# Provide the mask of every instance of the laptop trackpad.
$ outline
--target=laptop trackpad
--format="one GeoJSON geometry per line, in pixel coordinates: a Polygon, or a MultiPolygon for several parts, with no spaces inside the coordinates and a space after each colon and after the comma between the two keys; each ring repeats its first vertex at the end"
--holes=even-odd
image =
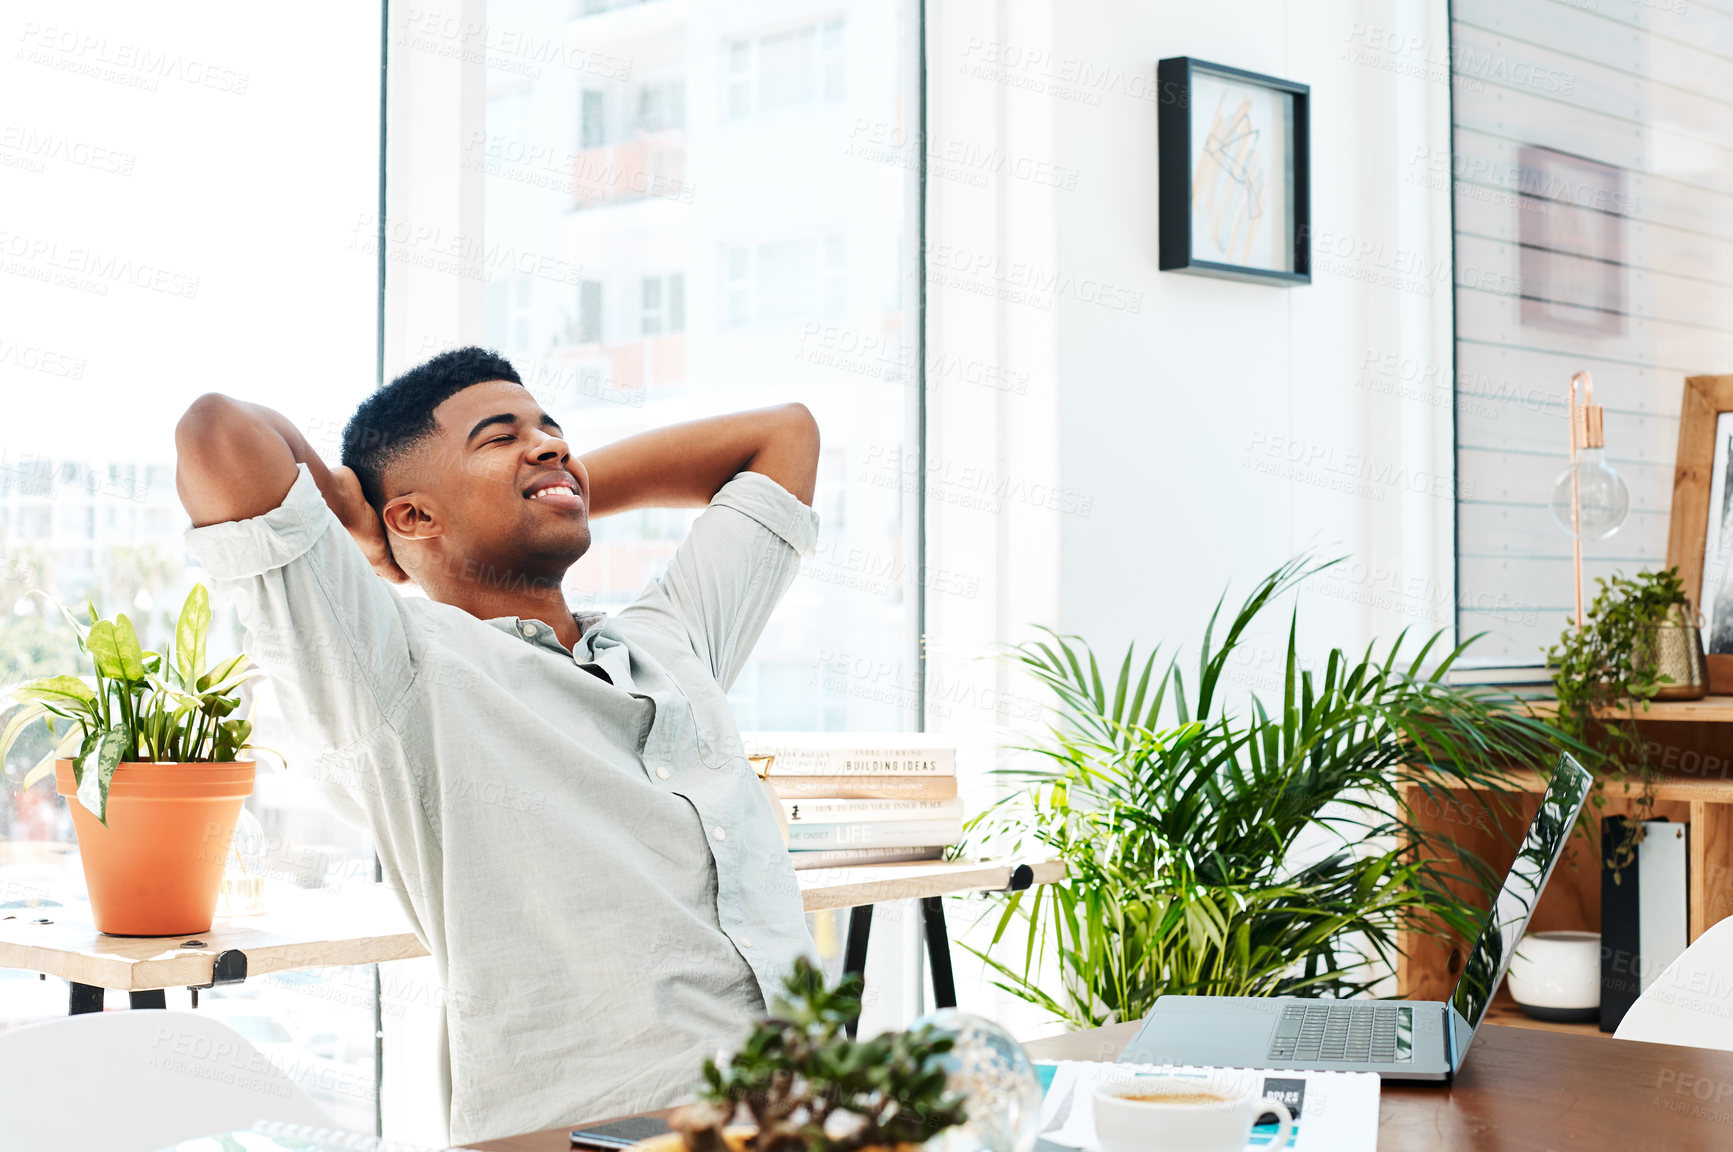
{"type": "Polygon", "coordinates": [[[1270,1013],[1240,1013],[1228,1011],[1207,1017],[1185,1012],[1157,1012],[1150,1020],[1147,1028],[1122,1059],[1136,1063],[1209,1065],[1214,1066],[1257,1066],[1267,1062],[1269,1043],[1275,1019],[1270,1013]]]}

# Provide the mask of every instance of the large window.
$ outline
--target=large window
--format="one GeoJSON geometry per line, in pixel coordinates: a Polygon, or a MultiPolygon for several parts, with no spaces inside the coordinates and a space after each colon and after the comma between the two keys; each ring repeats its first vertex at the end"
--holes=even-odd
{"type": "MultiPolygon", "coordinates": [[[[909,133],[918,101],[915,5],[879,2],[551,4],[543,0],[488,0],[473,23],[426,7],[393,15],[388,171],[387,375],[456,343],[485,341],[506,355],[583,450],[657,425],[797,399],[815,412],[825,441],[818,505],[822,539],[734,690],[741,727],[901,729],[917,727],[916,692],[834,673],[837,666],[908,668],[917,650],[913,487],[875,484],[874,462],[913,453],[918,398],[913,357],[895,353],[915,341],[916,170],[860,157],[848,144],[862,122],[909,133]]],[[[598,521],[592,553],[572,570],[567,591],[574,602],[613,611],[635,598],[671,557],[693,516],[644,513],[598,521]]]]}
{"type": "MultiPolygon", "coordinates": [[[[1459,624],[1462,634],[1492,633],[1476,650],[1482,658],[1536,665],[1571,613],[1570,539],[1553,521],[1547,502],[1570,445],[1564,406],[1565,386],[1575,370],[1590,370],[1605,416],[1607,456],[1631,486],[1632,507],[1622,531],[1583,550],[1591,595],[1593,577],[1662,563],[1665,556],[1681,394],[1686,375],[1728,371],[1733,362],[1733,11],[1723,4],[1674,2],[1560,3],[1547,0],[1458,0],[1452,5],[1453,151],[1416,157],[1406,180],[1454,181],[1457,339],[1454,390],[1458,444],[1459,624]]],[[[1432,389],[1442,377],[1415,365],[1415,386],[1432,389]]]]}
{"type": "MultiPolygon", "coordinates": [[[[581,451],[658,425],[759,406],[801,400],[815,413],[824,440],[816,502],[822,535],[730,695],[741,728],[895,730],[918,727],[915,471],[886,480],[886,461],[918,461],[918,169],[850,148],[864,123],[904,139],[919,132],[918,23],[913,0],[652,0],[637,4],[480,0],[460,6],[393,6],[390,54],[385,355],[388,376],[445,347],[482,340],[506,355],[581,451]]],[[[697,513],[655,510],[596,521],[592,551],[568,576],[568,600],[606,612],[624,607],[663,570],[697,513]]],[[[401,1138],[436,1139],[416,1122],[438,1106],[423,1093],[434,1077],[418,1039],[434,1037],[433,1024],[409,1005],[407,1016],[386,1018],[385,1132],[401,1138]]],[[[875,1006],[868,1015],[900,1022],[912,987],[912,918],[882,914],[874,933],[875,1006]]],[[[839,963],[842,928],[829,913],[811,925],[822,954],[839,963]]],[[[385,967],[387,978],[426,982],[431,970],[422,962],[385,967]]]]}
{"type": "MultiPolygon", "coordinates": [[[[52,602],[129,614],[149,647],[159,647],[198,572],[182,544],[187,521],[175,493],[173,427],[198,394],[215,389],[283,409],[329,454],[342,421],[375,382],[377,282],[370,223],[377,197],[379,5],[332,0],[301,6],[294,21],[213,20],[186,7],[96,3],[72,6],[25,0],[0,16],[9,56],[0,73],[0,205],[0,645],[0,685],[77,668],[73,638],[52,602]]],[[[339,1124],[374,1128],[373,970],[359,967],[258,978],[201,997],[201,1009],[221,1016],[286,1066],[339,1124]]],[[[256,698],[257,741],[286,754],[289,772],[262,758],[241,842],[268,909],[373,876],[367,835],[334,819],[305,778],[306,762],[267,690],[256,698]]],[[[0,915],[81,918],[85,890],[68,813],[48,779],[24,794],[0,787],[0,915]]],[[[68,986],[30,973],[0,971],[0,1029],[67,1013],[68,986]]],[[[212,654],[239,649],[232,613],[220,615],[212,654]]],[[[15,770],[47,750],[40,739],[13,751],[15,770]]],[[[170,989],[169,1006],[188,1006],[186,990],[170,989]]]]}
{"type": "MultiPolygon", "coordinates": [[[[41,596],[131,613],[149,643],[160,640],[193,580],[173,478],[173,423],[197,394],[216,389],[280,408],[333,460],[343,424],[383,368],[388,377],[449,346],[480,341],[504,352],[582,450],[656,425],[797,399],[813,409],[825,437],[817,497],[823,535],[733,693],[743,728],[912,729],[918,717],[915,483],[884,484],[885,460],[918,460],[917,171],[856,156],[847,145],[864,122],[904,136],[918,131],[918,24],[914,2],[502,0],[391,6],[386,148],[379,142],[380,7],[326,1],[297,21],[238,28],[113,2],[72,15],[32,2],[5,18],[15,51],[0,79],[13,122],[0,131],[0,389],[0,677],[7,682],[68,666],[72,640],[41,596]],[[380,214],[381,156],[389,200],[380,214]]],[[[304,1052],[309,1089],[342,1125],[373,1128],[374,1011],[384,1014],[386,1134],[430,1138],[411,1118],[436,1114],[431,969],[382,965],[383,1005],[375,1006],[373,969],[326,969],[258,980],[201,1000],[273,1053],[304,1052]]],[[[258,741],[287,754],[289,772],[264,768],[249,807],[267,893],[333,888],[373,875],[366,835],[335,820],[307,781],[305,757],[265,688],[257,701],[258,741]]],[[[0,903],[55,913],[83,896],[67,811],[46,782],[24,796],[0,792],[0,903]]],[[[695,514],[662,511],[605,519],[567,587],[573,603],[611,611],[629,602],[665,565],[695,514]]],[[[65,1012],[66,986],[0,974],[0,1028],[65,1012]]],[[[827,918],[813,927],[826,954],[837,952],[838,926],[827,918]]],[[[212,645],[240,644],[231,615],[212,645]]]]}

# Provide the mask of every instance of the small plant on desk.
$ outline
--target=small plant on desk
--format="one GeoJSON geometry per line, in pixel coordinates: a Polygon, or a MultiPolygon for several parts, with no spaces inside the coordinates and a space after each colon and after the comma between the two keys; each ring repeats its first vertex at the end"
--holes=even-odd
{"type": "Polygon", "coordinates": [[[847,975],[835,988],[826,988],[822,973],[802,957],[785,980],[785,992],[768,1019],[761,1021],[725,1065],[706,1059],[696,1101],[678,1110],[670,1120],[688,1152],[857,1152],[862,1149],[917,1145],[966,1120],[962,1098],[947,1091],[947,1074],[940,1061],[954,1043],[949,1035],[926,1025],[865,1040],[850,1039],[846,1031],[861,1009],[861,978],[847,975]],[[743,1110],[755,1130],[731,1143],[723,1129],[743,1110]]]}

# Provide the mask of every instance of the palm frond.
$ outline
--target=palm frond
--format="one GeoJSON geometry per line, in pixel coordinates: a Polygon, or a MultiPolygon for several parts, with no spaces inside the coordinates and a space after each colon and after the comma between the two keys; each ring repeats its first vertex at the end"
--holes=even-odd
{"type": "Polygon", "coordinates": [[[1012,658],[1050,691],[1054,714],[1046,735],[1029,743],[1038,762],[1002,770],[1018,789],[970,822],[971,839],[1036,846],[1067,861],[1069,879],[1036,892],[1004,895],[992,942],[981,954],[1001,987],[1079,1028],[1141,1016],[1165,993],[1344,996],[1365,993],[1396,956],[1399,931],[1421,928],[1471,935],[1478,930],[1494,875],[1485,862],[1415,805],[1457,803],[1464,791],[1488,804],[1509,803],[1506,774],[1513,765],[1547,768],[1570,739],[1492,690],[1449,685],[1441,675],[1473,641],[1447,646],[1440,632],[1424,639],[1412,656],[1406,629],[1381,652],[1371,645],[1356,657],[1334,648],[1315,673],[1302,662],[1297,612],[1289,616],[1278,702],[1267,705],[1255,692],[1238,712],[1226,703],[1229,662],[1261,614],[1304,579],[1330,566],[1302,554],[1261,579],[1224,625],[1225,595],[1205,625],[1192,694],[1173,657],[1158,663],[1158,648],[1102,662],[1083,638],[1051,631],[1013,650],[1012,658]],[[1058,986],[1044,977],[1043,957],[1058,965],[1058,986]],[[1019,956],[994,954],[1015,939],[1019,956]]]}

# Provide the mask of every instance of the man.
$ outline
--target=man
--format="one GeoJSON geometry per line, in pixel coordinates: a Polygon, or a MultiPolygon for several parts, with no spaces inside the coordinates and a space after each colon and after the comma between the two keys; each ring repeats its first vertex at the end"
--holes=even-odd
{"type": "Polygon", "coordinates": [[[724,696],[817,533],[812,501],[820,437],[802,404],[702,420],[640,435],[577,457],[505,359],[468,347],[439,355],[368,397],[344,431],[341,468],[328,469],[297,430],[275,411],[212,393],[197,399],[177,425],[178,490],[194,525],[187,543],[249,629],[249,648],[272,675],[291,728],[319,753],[313,771],[342,810],[371,827],[387,880],[398,887],[443,980],[452,1141],[467,1142],[669,1104],[693,1084],[703,1058],[738,1041],[796,955],[811,948],[794,877],[770,804],[747,762],[724,696]],[[565,573],[590,547],[589,518],[642,508],[707,506],[663,575],[617,616],[572,612],[561,589],[565,573]],[[386,585],[408,579],[427,597],[404,597],[386,585]]]}

